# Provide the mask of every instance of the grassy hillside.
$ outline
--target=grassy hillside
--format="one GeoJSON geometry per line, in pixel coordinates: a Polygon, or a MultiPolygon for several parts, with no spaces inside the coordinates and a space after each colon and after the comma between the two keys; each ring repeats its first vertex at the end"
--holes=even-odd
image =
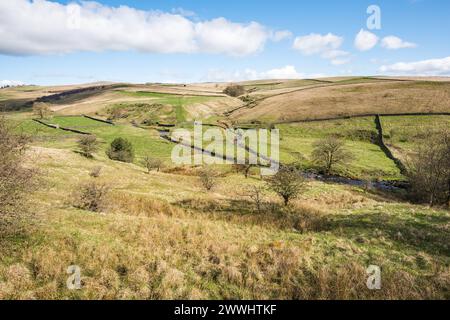
{"type": "Polygon", "coordinates": [[[298,120],[323,118],[344,116],[361,114],[388,113],[441,112],[448,112],[450,108],[450,82],[398,81],[391,82],[382,80],[375,83],[342,84],[342,83],[300,89],[293,92],[269,96],[260,101],[253,108],[242,108],[232,114],[231,118],[239,122],[247,122],[253,120],[271,122],[290,122],[298,120]]]}
{"type": "MultiPolygon", "coordinates": [[[[16,132],[26,133],[33,138],[27,157],[27,167],[39,168],[39,188],[30,196],[33,218],[25,222],[20,232],[0,236],[0,299],[411,299],[450,299],[450,212],[446,209],[410,204],[403,189],[369,187],[364,180],[405,180],[397,167],[380,148],[375,120],[372,116],[348,119],[311,122],[294,122],[303,119],[382,112],[449,111],[449,84],[444,82],[402,81],[350,77],[313,80],[256,81],[243,84],[262,98],[253,109],[239,108],[245,105],[241,99],[219,96],[226,84],[169,85],[152,84],[136,85],[104,90],[98,95],[87,97],[72,95],[50,105],[54,112],[44,122],[95,134],[101,144],[91,160],[83,157],[77,148],[78,134],[48,127],[31,120],[35,117],[29,109],[4,114],[16,132]],[[299,198],[286,207],[254,167],[247,179],[228,165],[214,166],[216,186],[207,192],[200,180],[202,166],[176,166],[170,158],[174,144],[160,138],[156,122],[177,124],[171,130],[178,128],[193,129],[193,119],[213,125],[218,123],[257,129],[274,126],[280,130],[281,163],[298,163],[305,171],[318,170],[311,156],[314,143],[326,137],[336,136],[345,142],[345,148],[353,154],[353,161],[335,168],[335,173],[348,178],[361,179],[359,185],[309,179],[299,198]],[[106,185],[109,190],[101,211],[96,213],[76,208],[76,195],[88,181],[106,185]],[[105,152],[112,140],[120,137],[128,139],[135,148],[136,158],[133,164],[110,161],[105,152]],[[66,290],[67,269],[71,264],[81,267],[82,290],[66,290]],[[366,269],[371,265],[380,266],[382,271],[382,290],[368,290],[366,269]],[[165,167],[159,172],[147,173],[141,160],[146,154],[164,161],[165,167]],[[105,118],[115,114],[115,126],[83,117],[84,113],[105,118]],[[261,208],[252,200],[250,188],[257,186],[262,193],[261,208]],[[91,171],[101,167],[99,178],[91,178],[91,171]],[[228,118],[224,113],[232,109],[237,109],[228,118]],[[286,95],[283,90],[298,90],[286,95]]],[[[416,151],[419,144],[426,143],[428,130],[435,131],[450,127],[450,116],[421,116],[381,117],[386,144],[401,159],[416,151]]],[[[68,88],[12,88],[0,93],[7,97],[6,102],[31,101],[40,96],[67,92],[68,88]]]]}
{"type": "MultiPolygon", "coordinates": [[[[44,186],[35,196],[39,223],[27,228],[27,232],[17,237],[2,240],[7,244],[0,246],[0,298],[26,298],[49,299],[73,298],[94,299],[207,299],[272,299],[347,299],[448,298],[449,237],[444,227],[450,222],[449,212],[395,202],[379,195],[364,192],[357,188],[311,182],[307,193],[295,203],[290,212],[281,214],[276,207],[268,208],[265,215],[255,214],[253,207],[235,186],[262,183],[253,179],[246,180],[231,173],[221,178],[218,187],[211,193],[203,193],[197,177],[157,173],[147,174],[139,167],[110,161],[97,154],[95,160],[87,160],[69,150],[36,148],[32,151],[38,154],[37,162],[47,173],[44,186]],[[100,180],[113,185],[108,207],[103,215],[75,209],[71,206],[72,194],[80,182],[89,180],[88,171],[99,164],[103,169],[100,180]],[[365,285],[367,278],[365,271],[369,264],[381,265],[383,272],[383,288],[379,291],[369,291],[365,285]],[[83,289],[75,291],[65,289],[67,267],[74,264],[81,266],[83,289]]],[[[274,195],[268,194],[265,200],[278,202],[274,195]]]]}

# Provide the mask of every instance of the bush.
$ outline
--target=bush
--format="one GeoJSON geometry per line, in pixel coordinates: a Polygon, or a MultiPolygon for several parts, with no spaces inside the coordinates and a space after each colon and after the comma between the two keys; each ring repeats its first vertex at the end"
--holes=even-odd
{"type": "Polygon", "coordinates": [[[78,147],[80,148],[82,155],[88,158],[92,158],[93,156],[92,154],[97,151],[99,147],[99,143],[95,135],[86,135],[81,137],[78,141],[78,147]]]}
{"type": "Polygon", "coordinates": [[[409,159],[407,166],[407,175],[411,184],[410,193],[412,200],[419,202],[427,202],[431,206],[438,204],[443,204],[450,205],[450,132],[448,131],[434,136],[430,134],[426,142],[419,146],[417,153],[409,159]]]}
{"type": "Polygon", "coordinates": [[[240,85],[231,85],[227,87],[226,87],[224,91],[223,92],[228,95],[234,97],[238,97],[242,95],[246,92],[244,87],[240,85]]]}
{"type": "Polygon", "coordinates": [[[100,212],[105,208],[107,203],[106,198],[110,190],[109,186],[103,183],[99,183],[94,181],[89,181],[91,182],[84,183],[78,186],[74,194],[74,207],[84,210],[95,212],[100,212]]]}
{"type": "Polygon", "coordinates": [[[334,166],[339,165],[345,164],[351,161],[353,157],[351,153],[345,149],[345,142],[335,137],[328,137],[318,141],[313,145],[314,149],[312,155],[313,161],[321,167],[326,175],[330,174],[334,166]]]}
{"type": "Polygon", "coordinates": [[[28,193],[36,187],[36,170],[28,168],[24,166],[25,158],[25,153],[30,139],[26,136],[13,133],[11,128],[7,125],[5,119],[0,117],[0,188],[0,234],[7,231],[12,231],[14,227],[18,226],[28,211],[27,200],[28,193]]]}
{"type": "Polygon", "coordinates": [[[131,143],[127,139],[121,138],[116,138],[111,144],[110,148],[108,149],[107,154],[110,159],[118,161],[131,163],[134,159],[134,149],[131,143]]]}
{"type": "Polygon", "coordinates": [[[207,191],[211,191],[214,187],[216,184],[217,173],[212,169],[208,167],[201,169],[199,176],[201,182],[203,186],[207,191]]]}
{"type": "Polygon", "coordinates": [[[286,207],[290,201],[298,197],[300,193],[304,191],[306,187],[306,183],[305,179],[301,174],[299,170],[294,167],[288,166],[284,166],[268,181],[270,189],[279,195],[283,200],[286,207]]]}
{"type": "Polygon", "coordinates": [[[145,156],[143,160],[144,165],[147,169],[149,174],[152,170],[156,170],[158,172],[160,171],[164,164],[162,160],[161,159],[153,158],[149,156],[145,156]]]}
{"type": "Polygon", "coordinates": [[[41,119],[43,119],[47,117],[51,112],[51,110],[49,106],[45,103],[35,102],[33,105],[33,113],[41,119]]]}
{"type": "Polygon", "coordinates": [[[96,178],[100,177],[102,169],[103,168],[99,166],[95,166],[97,167],[92,168],[89,174],[91,178],[96,178]]]}

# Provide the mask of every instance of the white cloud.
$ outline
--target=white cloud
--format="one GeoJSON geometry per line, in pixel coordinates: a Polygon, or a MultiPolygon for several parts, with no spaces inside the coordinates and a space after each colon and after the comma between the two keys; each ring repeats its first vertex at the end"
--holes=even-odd
{"type": "Polygon", "coordinates": [[[331,60],[331,64],[335,66],[337,66],[344,65],[350,63],[351,60],[348,58],[345,58],[341,59],[335,59],[331,60]]]}
{"type": "Polygon", "coordinates": [[[357,35],[355,39],[354,44],[357,49],[361,51],[366,51],[370,50],[376,46],[379,40],[379,38],[374,34],[368,31],[361,29],[359,33],[357,35]]]}
{"type": "Polygon", "coordinates": [[[45,0],[34,1],[22,0],[6,1],[2,0],[0,4],[0,54],[21,55],[48,54],[57,54],[81,51],[124,51],[131,50],[154,53],[221,53],[236,56],[252,54],[263,49],[266,41],[271,39],[272,32],[256,22],[246,23],[235,23],[222,18],[199,22],[188,19],[186,12],[178,10],[174,13],[166,13],[159,11],[143,11],[125,6],[113,7],[89,1],[83,1],[78,4],[64,5],[56,2],[45,0]]]}
{"type": "Polygon", "coordinates": [[[343,38],[335,35],[331,33],[326,34],[328,35],[312,34],[307,36],[297,37],[294,42],[293,48],[299,51],[305,55],[310,55],[319,54],[322,58],[330,60],[332,65],[341,65],[350,62],[350,58],[345,58],[351,55],[347,52],[339,49],[343,42],[343,38]]]}
{"type": "Polygon", "coordinates": [[[293,36],[291,32],[287,30],[283,30],[281,31],[277,31],[272,33],[271,39],[276,42],[278,42],[287,39],[291,38],[293,36]]]}
{"type": "Polygon", "coordinates": [[[245,25],[230,22],[223,18],[220,18],[209,21],[195,24],[195,31],[197,44],[201,51],[212,53],[223,53],[240,56],[252,54],[262,49],[268,37],[268,34],[264,27],[255,22],[245,25]]]}
{"type": "Polygon", "coordinates": [[[396,73],[416,75],[450,75],[450,56],[442,59],[433,59],[414,62],[407,63],[405,62],[401,62],[394,64],[380,67],[380,71],[384,73],[396,73]]]}
{"type": "Polygon", "coordinates": [[[24,83],[20,81],[8,80],[0,80],[0,88],[2,88],[8,86],[17,86],[24,85],[24,83]]]}
{"type": "Polygon", "coordinates": [[[343,38],[330,33],[326,35],[316,34],[312,34],[305,36],[295,38],[293,48],[299,51],[304,55],[325,54],[328,52],[333,51],[337,49],[341,46],[343,42],[343,38]]]}
{"type": "Polygon", "coordinates": [[[260,78],[267,79],[297,79],[302,78],[302,74],[298,73],[295,67],[291,65],[289,65],[282,68],[274,69],[264,72],[260,74],[260,78]]]}
{"type": "Polygon", "coordinates": [[[259,72],[253,69],[248,68],[244,70],[231,71],[227,71],[215,69],[209,70],[207,76],[202,80],[206,81],[215,82],[231,82],[251,80],[276,79],[299,79],[307,77],[307,74],[299,73],[294,66],[290,65],[265,71],[259,72]]]}
{"type": "Polygon", "coordinates": [[[398,37],[394,36],[388,36],[382,39],[382,46],[387,49],[392,50],[396,50],[406,48],[414,48],[418,46],[415,43],[407,42],[398,37]]]}

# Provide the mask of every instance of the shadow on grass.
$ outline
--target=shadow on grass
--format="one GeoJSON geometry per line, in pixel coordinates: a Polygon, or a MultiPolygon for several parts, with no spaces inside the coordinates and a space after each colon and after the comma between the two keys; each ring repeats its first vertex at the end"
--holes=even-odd
{"type": "Polygon", "coordinates": [[[430,254],[437,254],[450,256],[450,233],[448,229],[450,222],[450,217],[421,214],[421,213],[400,214],[374,213],[373,212],[359,214],[335,215],[328,221],[326,229],[331,232],[335,231],[346,236],[351,239],[378,238],[382,236],[391,240],[399,245],[409,246],[419,251],[424,251],[430,254]]]}
{"type": "Polygon", "coordinates": [[[239,224],[244,223],[266,227],[272,227],[283,230],[299,232],[314,231],[320,231],[325,224],[327,218],[319,211],[305,207],[291,205],[286,207],[278,203],[272,203],[266,202],[262,203],[259,212],[254,202],[243,199],[211,200],[197,199],[186,199],[172,204],[187,210],[192,210],[201,213],[208,214],[211,218],[220,219],[239,224]]]}

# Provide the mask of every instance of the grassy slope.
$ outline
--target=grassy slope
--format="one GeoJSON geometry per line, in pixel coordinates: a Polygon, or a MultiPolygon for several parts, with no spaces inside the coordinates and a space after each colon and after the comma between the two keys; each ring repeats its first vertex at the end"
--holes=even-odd
{"type": "Polygon", "coordinates": [[[424,81],[404,82],[392,82],[380,80],[374,83],[367,83],[330,85],[325,87],[304,90],[268,98],[258,103],[256,107],[249,109],[243,109],[233,114],[232,118],[237,121],[247,122],[251,120],[256,120],[272,122],[286,122],[304,119],[310,119],[369,113],[424,112],[447,112],[450,108],[450,82],[428,82],[424,81]]]}
{"type": "Polygon", "coordinates": [[[280,125],[276,127],[280,129],[282,140],[280,143],[281,156],[281,160],[286,162],[295,161],[295,153],[300,153],[307,158],[304,164],[308,167],[312,166],[310,155],[313,149],[314,142],[331,135],[337,135],[346,141],[346,148],[354,155],[354,160],[347,165],[336,168],[338,173],[359,178],[398,179],[402,178],[400,173],[394,162],[387,158],[380,148],[370,140],[377,135],[373,117],[356,119],[307,123],[301,123],[293,125],[280,125]]]}
{"type": "Polygon", "coordinates": [[[47,122],[58,124],[63,127],[75,128],[76,129],[94,134],[99,138],[102,143],[101,151],[106,151],[111,142],[116,138],[121,137],[128,139],[133,144],[137,158],[136,162],[145,155],[150,154],[155,157],[162,158],[166,160],[170,160],[172,145],[167,142],[160,139],[158,133],[153,130],[145,130],[128,125],[120,124],[113,126],[82,117],[54,117],[47,122]]]}
{"type": "MultiPolygon", "coordinates": [[[[36,160],[47,173],[43,187],[35,196],[40,221],[27,234],[7,240],[0,248],[0,298],[86,298],[90,299],[139,298],[163,299],[180,298],[288,298],[447,298],[445,288],[448,284],[449,240],[445,227],[450,221],[449,213],[406,204],[394,203],[355,188],[311,182],[309,190],[295,205],[296,211],[289,215],[257,214],[235,186],[262,183],[257,180],[231,175],[221,178],[218,186],[212,193],[204,193],[196,177],[154,173],[147,175],[140,167],[109,161],[99,153],[94,160],[87,160],[69,150],[41,149],[35,151],[40,155],[36,160]],[[71,194],[79,182],[88,180],[89,169],[99,165],[103,167],[101,180],[114,186],[111,204],[104,216],[71,208],[71,194]],[[383,272],[383,290],[367,291],[365,268],[370,264],[381,265],[383,272]],[[65,289],[67,266],[77,264],[82,269],[83,289],[75,292],[65,289]],[[323,217],[309,227],[301,226],[309,217],[323,217]]],[[[267,198],[277,201],[270,193],[267,198]]]]}
{"type": "Polygon", "coordinates": [[[405,155],[414,150],[418,143],[426,142],[426,139],[429,138],[430,132],[437,132],[445,129],[450,130],[450,116],[408,116],[406,117],[382,117],[381,121],[384,128],[385,137],[387,142],[399,151],[405,155]]]}

